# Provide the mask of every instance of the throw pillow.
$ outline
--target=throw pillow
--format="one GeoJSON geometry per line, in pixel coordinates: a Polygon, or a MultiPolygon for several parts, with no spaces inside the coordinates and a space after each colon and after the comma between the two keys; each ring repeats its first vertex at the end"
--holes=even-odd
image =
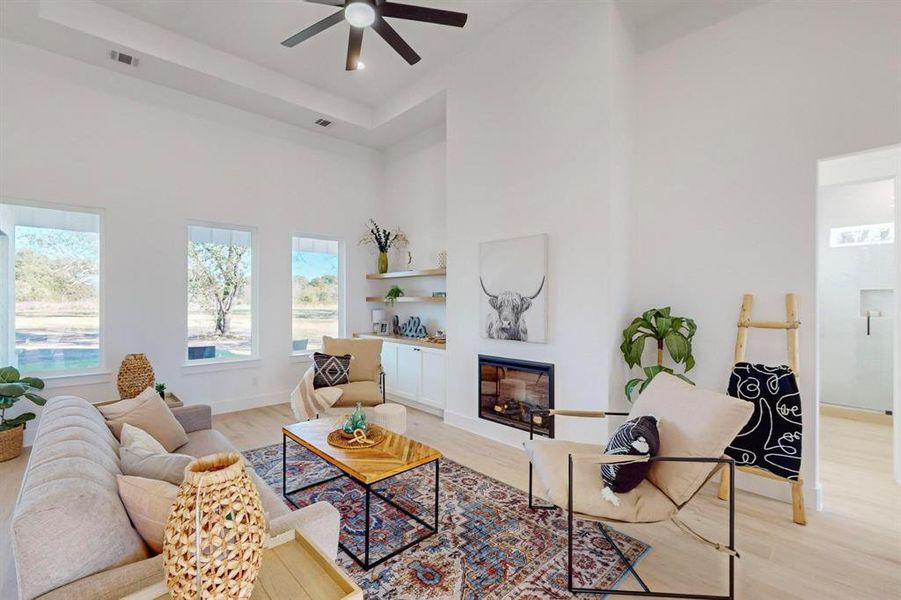
{"type": "Polygon", "coordinates": [[[120,447],[134,448],[143,450],[150,453],[157,454],[165,454],[167,451],[155,438],[141,429],[125,423],[121,429],[120,447]]]}
{"type": "Polygon", "coordinates": [[[156,391],[151,388],[147,388],[135,398],[97,407],[106,419],[108,425],[116,437],[121,440],[121,432],[123,424],[127,423],[147,432],[162,444],[166,452],[172,451],[188,442],[187,434],[170,409],[156,391]]]}
{"type": "Polygon", "coordinates": [[[314,389],[325,387],[331,387],[348,383],[348,374],[352,358],[350,354],[339,356],[334,356],[317,352],[313,354],[314,366],[314,374],[313,385],[314,389]]]}
{"type": "MultiPolygon", "coordinates": [[[[607,444],[605,454],[614,455],[644,455],[655,456],[659,453],[660,442],[657,419],[653,416],[640,416],[624,423],[617,429],[607,444]]],[[[602,465],[601,472],[604,483],[609,489],[616,493],[626,493],[638,486],[650,470],[651,464],[647,462],[642,462],[631,464],[616,464],[602,465]]]]}
{"type": "Polygon", "coordinates": [[[324,336],[322,349],[323,353],[335,356],[350,354],[353,358],[349,371],[348,378],[350,382],[363,381],[378,381],[381,368],[381,355],[383,340],[379,339],[346,339],[324,336]]]}
{"type": "Polygon", "coordinates": [[[124,475],[133,476],[166,481],[175,485],[179,485],[183,482],[185,469],[194,458],[188,455],[173,453],[155,453],[140,447],[130,447],[122,445],[119,449],[120,467],[124,475]]]}
{"type": "Polygon", "coordinates": [[[116,475],[120,497],[132,523],[140,536],[151,550],[157,554],[162,552],[165,524],[177,495],[178,487],[168,482],[132,476],[116,475]]]}

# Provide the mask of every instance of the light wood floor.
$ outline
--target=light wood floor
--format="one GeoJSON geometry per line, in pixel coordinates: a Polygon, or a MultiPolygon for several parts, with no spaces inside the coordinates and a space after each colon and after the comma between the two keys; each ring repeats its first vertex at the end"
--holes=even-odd
{"type": "MultiPolygon", "coordinates": [[[[737,562],[737,597],[741,599],[888,599],[901,597],[901,487],[891,481],[891,427],[885,424],[860,422],[826,415],[822,418],[821,445],[825,508],[821,513],[808,512],[807,527],[792,524],[790,506],[749,493],[737,493],[737,543],[742,556],[737,562]]],[[[652,588],[717,594],[725,591],[725,559],[716,552],[689,539],[671,525],[618,526],[621,530],[652,545],[653,549],[639,566],[638,572],[652,588]]],[[[522,451],[446,425],[440,419],[417,411],[409,411],[408,435],[439,449],[450,459],[524,490],[527,485],[527,463],[522,451]]],[[[280,426],[293,420],[287,404],[216,416],[213,424],[243,450],[281,442],[280,426]]],[[[709,484],[682,514],[684,520],[710,537],[727,535],[727,505],[716,499],[714,484],[709,484]]],[[[0,521],[5,530],[26,457],[0,464],[0,521]]],[[[9,553],[6,536],[0,540],[0,566],[9,553]]],[[[624,589],[638,589],[628,581],[624,589]]]]}

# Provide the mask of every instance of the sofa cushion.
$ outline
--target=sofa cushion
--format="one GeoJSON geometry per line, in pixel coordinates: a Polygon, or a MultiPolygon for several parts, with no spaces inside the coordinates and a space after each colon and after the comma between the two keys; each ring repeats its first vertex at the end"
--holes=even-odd
{"type": "Polygon", "coordinates": [[[323,336],[323,352],[330,355],[339,356],[349,354],[353,357],[351,361],[348,376],[349,382],[368,381],[376,382],[380,379],[382,340],[374,339],[353,339],[335,338],[323,336]]]}
{"type": "Polygon", "coordinates": [[[212,429],[206,429],[192,432],[187,434],[188,442],[184,445],[176,449],[177,453],[191,456],[197,458],[217,453],[240,452],[223,434],[216,430],[212,429]]]}
{"type": "Polygon", "coordinates": [[[162,553],[165,525],[178,491],[178,487],[165,481],[141,477],[118,475],[117,479],[119,494],[131,521],[146,544],[156,554],[162,553]]]}
{"type": "MultiPolygon", "coordinates": [[[[677,513],[677,507],[664,494],[648,481],[644,480],[631,491],[617,495],[619,505],[606,501],[603,496],[604,485],[600,475],[600,465],[589,461],[574,461],[573,470],[573,512],[609,520],[634,523],[663,521],[677,513]]],[[[568,502],[568,454],[582,454],[603,455],[604,447],[600,445],[554,440],[536,439],[525,442],[524,446],[534,471],[538,491],[557,506],[566,509],[568,502]]]]}
{"type": "Polygon", "coordinates": [[[149,552],[133,527],[118,494],[116,475],[120,474],[117,452],[118,444],[97,409],[81,398],[65,396],[50,399],[43,409],[17,504],[11,518],[10,529],[19,593],[26,600],[34,598],[55,588],[89,575],[146,558],[149,552]]]}
{"type": "Polygon", "coordinates": [[[120,451],[122,447],[137,449],[159,454],[168,452],[164,446],[160,443],[148,433],[137,427],[124,423],[121,428],[120,441],[120,451]]]}
{"type": "Polygon", "coordinates": [[[120,463],[123,474],[126,475],[165,481],[177,486],[183,483],[185,468],[195,458],[186,454],[172,453],[159,453],[151,452],[141,448],[131,448],[122,445],[119,451],[120,463]]]}
{"type": "MultiPolygon", "coordinates": [[[[667,373],[660,373],[634,403],[629,415],[630,419],[645,415],[653,415],[658,418],[660,442],[659,457],[722,457],[726,447],[743,427],[753,413],[753,404],[727,395],[697,387],[667,373]]],[[[653,464],[647,478],[680,506],[686,503],[721,465],[706,463],[683,463],[658,461],[653,464]]]]}
{"type": "Polygon", "coordinates": [[[342,391],[342,395],[333,406],[347,407],[354,406],[359,402],[364,406],[374,406],[382,403],[382,394],[378,383],[371,381],[359,381],[336,386],[333,386],[342,391]]]}
{"type": "Polygon", "coordinates": [[[162,444],[166,451],[170,452],[187,442],[185,430],[179,422],[173,415],[171,410],[153,388],[148,388],[135,398],[96,407],[106,419],[109,426],[117,438],[121,438],[121,431],[123,424],[127,423],[145,431],[162,444]]]}

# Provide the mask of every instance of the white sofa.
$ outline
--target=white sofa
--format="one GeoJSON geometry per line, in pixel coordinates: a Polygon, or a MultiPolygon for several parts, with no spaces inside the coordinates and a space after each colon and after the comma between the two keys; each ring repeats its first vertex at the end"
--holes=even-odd
{"type": "MultiPolygon", "coordinates": [[[[51,398],[44,408],[10,525],[16,590],[2,589],[1,598],[89,600],[117,599],[160,580],[163,576],[162,556],[153,557],[132,525],[118,494],[116,475],[120,473],[117,441],[96,408],[85,400],[74,396],[51,398]]],[[[276,534],[295,528],[300,529],[330,557],[336,557],[340,518],[338,511],[328,503],[320,502],[292,512],[269,486],[252,473],[269,520],[270,533],[276,534]]],[[[189,442],[175,451],[197,457],[218,452],[238,451],[223,435],[212,428],[210,406],[193,405],[173,409],[173,413],[187,431],[189,442]]]]}

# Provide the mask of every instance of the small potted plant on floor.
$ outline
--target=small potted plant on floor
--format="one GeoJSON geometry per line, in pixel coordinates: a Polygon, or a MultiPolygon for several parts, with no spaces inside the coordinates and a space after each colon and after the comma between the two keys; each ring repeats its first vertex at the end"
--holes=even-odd
{"type": "Polygon", "coordinates": [[[19,371],[11,366],[0,369],[0,462],[10,460],[20,455],[22,451],[24,429],[27,422],[34,419],[36,415],[31,412],[22,413],[14,417],[6,418],[6,411],[12,408],[23,396],[38,406],[42,406],[47,402],[44,398],[34,392],[44,389],[44,382],[38,378],[32,377],[21,378],[19,371]]]}

